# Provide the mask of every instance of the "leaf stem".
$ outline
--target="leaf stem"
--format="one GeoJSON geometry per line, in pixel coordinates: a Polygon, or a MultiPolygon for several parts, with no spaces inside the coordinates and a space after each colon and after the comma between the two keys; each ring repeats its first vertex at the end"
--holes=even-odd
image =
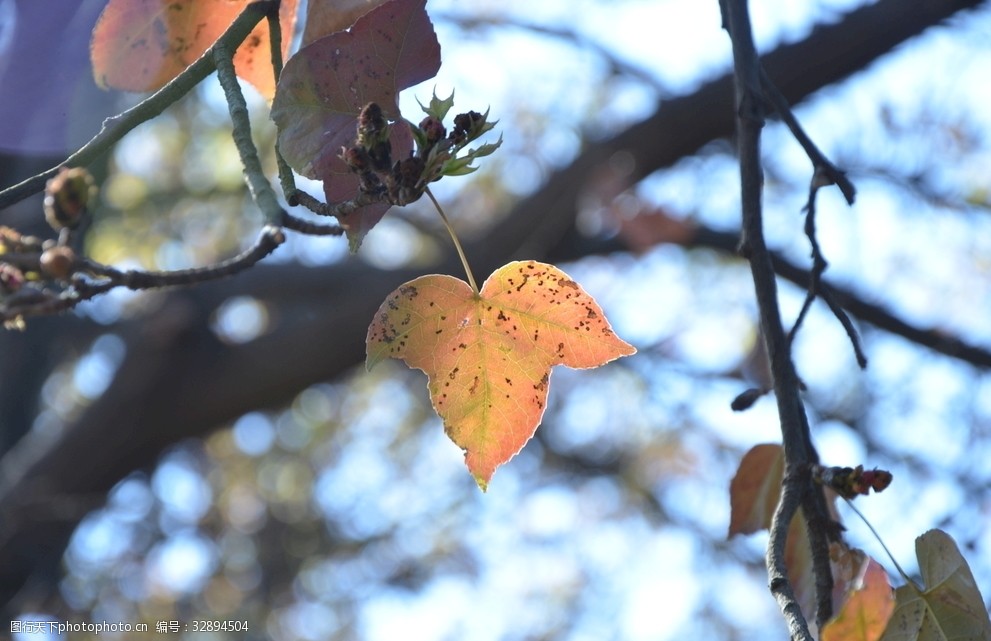
{"type": "Polygon", "coordinates": [[[903,579],[908,583],[914,585],[912,579],[906,574],[888,548],[879,534],[868,520],[855,506],[851,500],[844,498],[848,505],[860,518],[867,526],[876,538],[903,579]]]}
{"type": "Polygon", "coordinates": [[[479,296],[479,289],[469,265],[462,246],[453,228],[437,200],[428,187],[425,192],[432,202],[437,210],[454,244],[467,276],[468,281],[475,295],[479,296]]]}

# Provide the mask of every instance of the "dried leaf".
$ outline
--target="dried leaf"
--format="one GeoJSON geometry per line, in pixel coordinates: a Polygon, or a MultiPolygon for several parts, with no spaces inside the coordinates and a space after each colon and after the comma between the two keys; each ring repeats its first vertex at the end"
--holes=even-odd
{"type": "Polygon", "coordinates": [[[730,485],[731,518],[729,528],[729,537],[738,534],[748,534],[769,528],[780,495],[784,461],[783,449],[777,444],[761,444],[753,447],[745,454],[730,485]]]}
{"type": "Polygon", "coordinates": [[[426,373],[431,400],[451,439],[466,451],[466,465],[484,491],[496,468],[518,453],[535,432],[545,410],[551,367],[560,364],[575,368],[594,368],[636,350],[615,335],[597,302],[557,267],[533,261],[509,263],[491,275],[477,296],[464,281],[445,275],[425,276],[406,283],[390,295],[379,309],[368,331],[366,365],[370,367],[387,357],[398,358],[426,373]]]}

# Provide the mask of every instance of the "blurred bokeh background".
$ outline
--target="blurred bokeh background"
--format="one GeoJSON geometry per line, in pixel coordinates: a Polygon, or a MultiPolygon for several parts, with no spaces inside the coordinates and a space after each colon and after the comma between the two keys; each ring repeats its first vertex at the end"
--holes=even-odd
{"type": "MultiPolygon", "coordinates": [[[[729,404],[743,389],[766,384],[750,271],[731,245],[739,223],[739,188],[733,143],[721,136],[642,179],[630,180],[640,150],[599,157],[595,177],[572,187],[571,220],[559,235],[535,245],[597,297],[618,333],[640,353],[594,371],[554,370],[548,411],[536,436],[480,493],[430,407],[422,374],[390,361],[367,373],[360,362],[361,334],[337,332],[338,302],[362,297],[372,273],[387,291],[449,251],[439,219],[421,203],[391,212],[351,257],[344,239],[294,236],[252,274],[194,293],[112,293],[61,319],[30,320],[27,332],[2,337],[0,425],[0,583],[14,580],[2,568],[27,567],[25,584],[10,587],[8,618],[179,623],[174,639],[547,641],[786,638],[763,568],[765,536],[727,538],[730,480],[743,453],[755,444],[780,440],[773,397],[737,414],[729,404]],[[325,324],[329,338],[353,343],[325,354],[271,350],[228,363],[226,357],[270,339],[292,323],[325,324]],[[161,407],[174,431],[146,421],[131,425],[141,384],[162,386],[161,407]],[[247,620],[246,633],[193,633],[190,621],[247,620]],[[235,373],[268,391],[244,400],[223,385],[235,373]],[[51,490],[69,470],[93,481],[77,494],[51,490]],[[76,432],[113,467],[84,448],[56,452],[76,432]],[[198,376],[213,362],[227,363],[205,377],[226,391],[213,394],[198,376]],[[200,344],[188,319],[202,319],[212,342],[200,344]],[[176,358],[151,362],[149,342],[176,358]],[[67,534],[35,534],[56,521],[67,534]]],[[[991,226],[991,9],[978,2],[802,100],[795,112],[815,142],[857,184],[857,202],[849,208],[835,189],[820,192],[817,223],[830,283],[929,338],[885,330],[866,312],[855,319],[870,366],[861,372],[843,329],[822,303],[815,304],[793,346],[816,442],[827,464],[878,466],[894,472],[890,489],[857,502],[905,570],[915,572],[914,538],[934,526],[951,532],[969,561],[986,599],[991,595],[991,226]]],[[[439,77],[403,94],[404,114],[418,121],[417,102],[455,91],[455,110],[490,110],[506,143],[473,176],[440,182],[434,191],[465,238],[483,242],[556,175],[608,140],[730,70],[730,52],[716,0],[428,1],[443,52],[439,77]]],[[[225,258],[251,242],[263,221],[246,194],[222,93],[213,79],[123,140],[104,161],[99,204],[84,244],[90,257],[119,266],[177,270],[225,258]]],[[[784,126],[770,121],[764,137],[766,226],[769,242],[786,262],[808,269],[810,249],[802,229],[812,165],[784,126]]],[[[88,135],[66,126],[52,146],[4,134],[5,186],[96,131],[100,120],[141,97],[88,94],[55,110],[72,122],[88,119],[88,135]]],[[[858,2],[763,0],[750,3],[760,52],[808,39],[815,25],[839,23],[858,2]]],[[[0,9],[0,72],[23,63],[12,44],[31,24],[29,2],[2,0],[0,9]]],[[[274,175],[274,129],[263,101],[246,86],[257,143],[274,175]]],[[[877,558],[900,581],[878,542],[846,506],[840,504],[849,542],[877,558]]],[[[0,213],[0,222],[18,227],[42,220],[36,200],[0,213]]],[[[11,118],[50,113],[4,90],[0,110],[11,118]]],[[[781,280],[783,317],[795,320],[805,289],[781,280]]],[[[81,8],[72,29],[95,19],[81,8]]],[[[87,74],[86,61],[73,60],[72,73],[87,74]]],[[[851,35],[849,49],[870,47],[851,35]]]]}

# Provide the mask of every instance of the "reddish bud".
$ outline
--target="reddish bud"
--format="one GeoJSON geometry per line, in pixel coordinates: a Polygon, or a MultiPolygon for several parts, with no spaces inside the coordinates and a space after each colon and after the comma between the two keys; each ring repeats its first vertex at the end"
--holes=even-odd
{"type": "Polygon", "coordinates": [[[357,130],[358,140],[359,145],[369,148],[373,147],[376,143],[388,137],[388,124],[379,105],[373,102],[366,105],[359,114],[357,130]]]}
{"type": "Polygon", "coordinates": [[[876,469],[866,472],[860,464],[856,468],[844,467],[827,467],[815,465],[812,470],[815,481],[832,489],[845,499],[851,500],[858,495],[868,495],[871,489],[877,492],[884,491],[892,481],[892,474],[888,471],[876,469]]]}
{"type": "Polygon", "coordinates": [[[340,157],[348,166],[351,171],[358,173],[363,173],[370,170],[371,166],[371,160],[367,152],[364,147],[354,146],[355,147],[343,148],[340,157]]]}

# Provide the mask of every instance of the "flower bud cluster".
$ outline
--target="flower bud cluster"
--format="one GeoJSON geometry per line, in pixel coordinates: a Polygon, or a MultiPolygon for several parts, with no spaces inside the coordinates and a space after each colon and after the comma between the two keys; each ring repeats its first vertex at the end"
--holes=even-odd
{"type": "Polygon", "coordinates": [[[502,143],[487,144],[458,156],[465,146],[493,128],[495,123],[487,123],[487,115],[472,111],[455,116],[453,129],[449,133],[442,121],[453,104],[453,95],[445,101],[434,96],[429,106],[423,108],[427,115],[417,126],[406,120],[417,146],[409,157],[393,161],[390,137],[391,127],[378,104],[369,102],[361,111],[358,118],[357,133],[354,144],[341,150],[340,156],[351,171],[359,176],[361,192],[385,196],[389,202],[399,205],[411,203],[420,198],[429,183],[445,175],[463,175],[476,170],[471,165],[474,159],[491,153],[502,143]]]}
{"type": "Polygon", "coordinates": [[[71,231],[78,228],[97,192],[93,179],[85,168],[63,168],[46,184],[43,208],[45,219],[59,235],[58,240],[50,239],[46,240],[33,236],[25,235],[10,227],[0,226],[0,310],[6,318],[16,318],[5,322],[5,326],[20,327],[15,311],[57,299],[65,285],[71,282],[80,263],[74,251],[68,244],[71,231]]]}

